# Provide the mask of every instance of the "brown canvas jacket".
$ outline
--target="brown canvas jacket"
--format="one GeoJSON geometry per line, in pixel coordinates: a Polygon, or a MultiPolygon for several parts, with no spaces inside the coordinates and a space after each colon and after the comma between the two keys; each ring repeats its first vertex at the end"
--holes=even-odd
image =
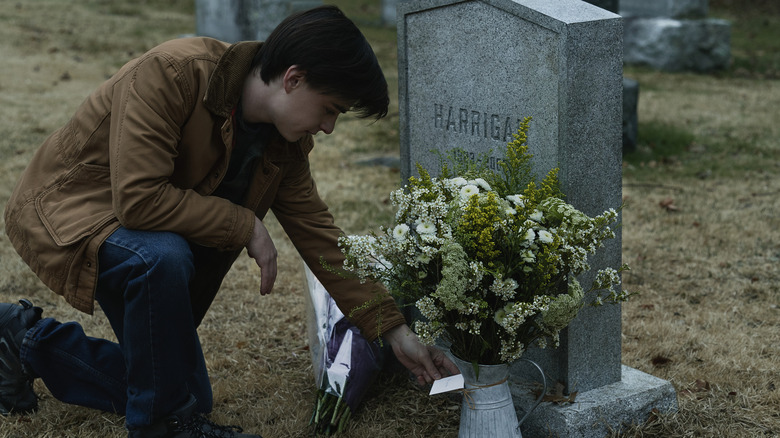
{"type": "MultiPolygon", "coordinates": [[[[98,270],[97,255],[100,244],[120,225],[133,229],[173,231],[196,244],[225,251],[225,257],[212,257],[213,269],[197,273],[191,292],[194,301],[210,303],[232,263],[250,239],[255,215],[262,219],[271,208],[306,263],[329,291],[345,314],[377,296],[376,287],[338,276],[321,267],[321,256],[332,266],[341,266],[343,258],[336,244],[341,231],[336,227],[325,203],[320,199],[309,169],[308,154],[314,145],[311,135],[291,144],[278,135],[269,142],[249,189],[244,207],[211,195],[227,171],[233,140],[232,112],[238,102],[253,57],[262,43],[244,42],[231,45],[208,38],[187,38],[166,42],[125,65],[81,104],[73,118],[44,141],[24,171],[5,209],[6,233],[19,254],[46,285],[79,310],[92,314],[98,270]]],[[[354,312],[352,320],[369,340],[377,336],[377,312],[381,312],[383,331],[404,322],[391,297],[384,295],[380,307],[354,312]]]]}

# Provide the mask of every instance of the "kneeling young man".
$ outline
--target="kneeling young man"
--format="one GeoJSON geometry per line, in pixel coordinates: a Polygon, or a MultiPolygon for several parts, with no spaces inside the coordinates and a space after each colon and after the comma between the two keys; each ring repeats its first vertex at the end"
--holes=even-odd
{"type": "MultiPolygon", "coordinates": [[[[6,233],[19,254],[46,285],[79,310],[92,314],[96,300],[109,320],[119,343],[87,337],[80,325],[41,317],[41,310],[27,301],[0,306],[0,412],[25,412],[38,406],[31,382],[39,376],[58,400],[125,415],[129,437],[259,436],[240,433],[240,429],[216,425],[199,415],[212,411],[212,393],[197,329],[233,262],[245,247],[261,271],[260,295],[270,294],[276,277],[276,249],[262,221],[270,209],[308,265],[346,314],[375,298],[375,287],[341,277],[321,267],[321,257],[334,267],[344,260],[336,242],[341,233],[317,191],[308,166],[315,133],[331,134],[339,114],[354,110],[362,117],[382,118],[388,112],[387,84],[372,49],[357,27],[336,8],[325,6],[294,15],[282,22],[264,42],[225,43],[207,38],[188,38],[166,42],[125,65],[82,103],[73,117],[42,144],[22,175],[5,209],[6,233]]],[[[389,295],[376,306],[354,312],[351,319],[368,340],[377,338],[377,312],[382,312],[382,333],[400,361],[424,383],[458,370],[439,350],[419,344],[389,295]]]]}

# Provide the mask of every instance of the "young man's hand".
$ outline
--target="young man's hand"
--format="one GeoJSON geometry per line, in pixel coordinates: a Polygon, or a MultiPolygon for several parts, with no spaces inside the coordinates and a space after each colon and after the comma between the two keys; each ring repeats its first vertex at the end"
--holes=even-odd
{"type": "Polygon", "coordinates": [[[250,240],[246,246],[248,255],[254,259],[261,271],[261,282],[260,291],[261,295],[265,295],[271,292],[277,275],[277,251],[273,242],[266,228],[260,220],[256,216],[253,231],[250,240]]]}
{"type": "Polygon", "coordinates": [[[460,373],[458,369],[442,351],[435,347],[422,345],[417,336],[406,324],[391,329],[385,334],[385,338],[389,341],[398,360],[417,377],[418,383],[422,385],[430,383],[443,377],[460,373]]]}

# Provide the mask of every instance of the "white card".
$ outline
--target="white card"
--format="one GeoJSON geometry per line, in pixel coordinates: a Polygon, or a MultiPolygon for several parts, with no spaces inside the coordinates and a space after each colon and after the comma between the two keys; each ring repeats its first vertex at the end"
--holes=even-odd
{"type": "Polygon", "coordinates": [[[446,377],[434,381],[431,388],[429,395],[432,395],[456,390],[464,388],[464,380],[462,374],[460,374],[446,377]]]}

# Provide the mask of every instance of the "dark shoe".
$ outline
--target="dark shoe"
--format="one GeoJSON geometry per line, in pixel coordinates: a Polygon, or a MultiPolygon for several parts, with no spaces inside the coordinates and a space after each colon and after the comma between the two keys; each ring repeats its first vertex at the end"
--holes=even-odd
{"type": "Polygon", "coordinates": [[[5,303],[0,304],[0,414],[6,415],[10,413],[27,413],[37,409],[38,401],[32,387],[33,379],[24,369],[20,356],[20,348],[27,331],[41,318],[42,308],[34,307],[30,301],[24,299],[19,301],[21,305],[5,303]]]}
{"type": "Polygon", "coordinates": [[[208,420],[195,412],[197,401],[192,395],[187,403],[169,416],[160,420],[149,426],[129,432],[129,438],[263,438],[259,435],[244,434],[239,426],[220,426],[208,420]]]}

